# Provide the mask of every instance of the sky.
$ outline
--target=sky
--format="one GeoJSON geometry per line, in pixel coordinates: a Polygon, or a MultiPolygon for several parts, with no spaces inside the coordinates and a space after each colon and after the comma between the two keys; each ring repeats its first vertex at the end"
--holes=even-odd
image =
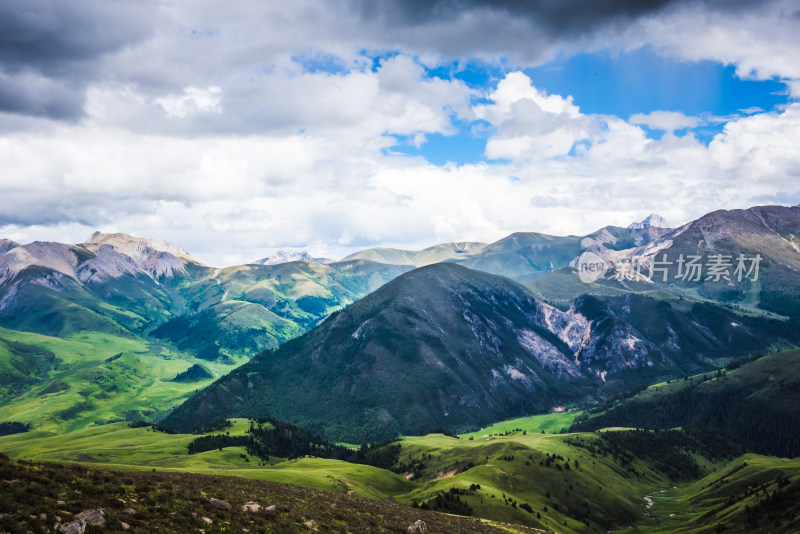
{"type": "Polygon", "coordinates": [[[23,243],[38,240],[80,243],[96,230],[169,240],[216,267],[247,263],[282,249],[302,249],[333,259],[367,247],[386,246],[415,249],[451,241],[493,241],[518,231],[584,235],[609,224],[625,226],[655,212],[680,225],[711,211],[767,204],[798,205],[800,195],[800,7],[795,1],[690,0],[425,0],[233,1],[173,0],[1,0],[0,5],[0,236],[23,243]]]}

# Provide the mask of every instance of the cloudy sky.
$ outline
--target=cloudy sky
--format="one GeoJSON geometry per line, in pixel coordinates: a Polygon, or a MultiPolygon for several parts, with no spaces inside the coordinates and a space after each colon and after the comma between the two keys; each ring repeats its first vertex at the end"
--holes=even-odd
{"type": "Polygon", "coordinates": [[[625,225],[654,211],[679,224],[711,211],[767,204],[800,204],[800,8],[795,1],[569,0],[453,0],[213,1],[184,0],[1,0],[0,5],[0,236],[23,242],[37,240],[80,242],[96,229],[167,239],[217,266],[249,262],[281,248],[303,248],[331,258],[374,245],[419,248],[446,241],[493,241],[517,230],[562,234],[587,233],[607,224],[625,225]]]}

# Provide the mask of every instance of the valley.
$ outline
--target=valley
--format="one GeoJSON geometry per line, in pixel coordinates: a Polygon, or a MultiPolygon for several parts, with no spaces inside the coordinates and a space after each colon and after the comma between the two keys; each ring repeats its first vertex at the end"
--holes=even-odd
{"type": "MultiPolygon", "coordinates": [[[[634,531],[639,532],[708,532],[721,524],[731,532],[772,532],[777,523],[790,527],[797,512],[777,502],[795,502],[800,486],[800,462],[751,454],[738,455],[734,446],[724,451],[732,456],[717,457],[722,448],[710,449],[693,438],[678,432],[662,436],[651,432],[612,430],[601,433],[544,433],[536,428],[569,423],[573,416],[559,415],[509,421],[507,427],[526,427],[530,430],[506,430],[499,434],[489,428],[472,435],[453,437],[440,434],[400,438],[384,446],[399,448],[391,469],[308,456],[294,459],[272,458],[266,465],[242,447],[231,447],[190,455],[186,447],[197,435],[166,434],[148,427],[132,428],[122,422],[60,435],[44,432],[0,437],[0,447],[18,461],[84,465],[104,476],[127,478],[129,472],[175,475],[174,481],[193,475],[224,476],[253,481],[289,484],[337,494],[405,505],[407,516],[429,517],[418,506],[448,511],[447,505],[432,505],[438,495],[454,495],[460,513],[503,524],[512,524],[556,532],[634,531]],[[619,437],[608,441],[606,435],[619,437]]],[[[233,436],[247,433],[249,422],[236,419],[226,432],[233,436]]],[[[318,510],[302,516],[322,524],[323,514],[318,510]]],[[[211,497],[220,493],[206,490],[202,493],[211,497]]],[[[275,486],[252,486],[262,491],[275,486]]],[[[276,517],[266,519],[275,528],[276,517]]],[[[281,491],[279,495],[291,495],[291,491],[281,491]]]]}

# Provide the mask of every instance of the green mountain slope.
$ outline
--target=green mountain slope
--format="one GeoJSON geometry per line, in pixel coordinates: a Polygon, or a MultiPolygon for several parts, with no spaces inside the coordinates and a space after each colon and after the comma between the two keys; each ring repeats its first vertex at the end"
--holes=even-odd
{"type": "Polygon", "coordinates": [[[717,429],[751,451],[790,457],[800,456],[800,351],[792,350],[766,356],[723,372],[704,374],[672,382],[658,384],[606,410],[578,418],[571,428],[578,430],[593,430],[599,428],[621,426],[648,428],[700,427],[717,429]]]}
{"type": "Polygon", "coordinates": [[[738,357],[767,352],[771,346],[787,346],[797,343],[800,334],[779,320],[740,316],[716,305],[657,300],[638,295],[604,298],[583,296],[565,313],[534,299],[524,287],[508,279],[445,263],[421,268],[401,276],[341,312],[337,312],[312,331],[271,351],[260,354],[244,367],[193,397],[168,417],[164,423],[180,430],[196,428],[223,417],[272,417],[298,424],[335,440],[361,442],[406,434],[424,433],[439,428],[459,430],[517,416],[544,412],[564,403],[584,403],[690,372],[712,370],[738,357]]]}
{"type": "Polygon", "coordinates": [[[65,338],[52,337],[0,328],[0,421],[14,421],[31,424],[34,428],[56,431],[72,430],[110,422],[154,417],[231,370],[242,361],[203,363],[213,374],[191,382],[171,382],[175,377],[199,362],[191,355],[157,343],[99,332],[86,332],[65,338]]]}
{"type": "Polygon", "coordinates": [[[508,277],[515,280],[522,281],[536,278],[543,273],[567,266],[572,259],[580,255],[581,249],[580,242],[582,238],[575,236],[560,237],[536,233],[515,233],[501,240],[486,246],[477,253],[457,262],[466,267],[508,277]]]}
{"type": "Polygon", "coordinates": [[[293,421],[337,439],[362,441],[441,427],[457,428],[547,409],[555,402],[581,396],[579,384],[584,378],[574,364],[568,345],[543,326],[543,309],[522,287],[506,279],[447,264],[439,264],[409,272],[325,321],[320,327],[273,352],[259,354],[250,365],[197,396],[170,416],[167,422],[181,429],[235,413],[270,416],[293,421]]]}
{"type": "Polygon", "coordinates": [[[0,421],[16,421],[50,429],[69,429],[116,420],[154,417],[260,351],[270,349],[306,331],[331,312],[349,304],[410,268],[356,260],[329,266],[306,262],[216,269],[204,265],[174,245],[124,235],[97,233],[80,246],[38,242],[23,246],[8,242],[0,261],[0,421]],[[176,376],[200,360],[208,361],[214,375],[191,382],[171,382],[176,376]]]}

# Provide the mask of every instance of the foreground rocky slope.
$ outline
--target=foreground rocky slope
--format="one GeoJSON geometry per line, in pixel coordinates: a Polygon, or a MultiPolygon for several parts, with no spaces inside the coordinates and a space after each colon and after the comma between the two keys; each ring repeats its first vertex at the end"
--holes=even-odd
{"type": "Polygon", "coordinates": [[[0,454],[0,477],[5,481],[0,489],[0,529],[10,532],[45,531],[57,524],[76,532],[196,532],[202,529],[207,532],[253,531],[274,533],[325,532],[406,532],[408,527],[421,520],[431,532],[492,533],[541,533],[545,532],[519,525],[498,525],[477,519],[436,513],[345,494],[290,485],[221,476],[143,472],[122,473],[81,467],[11,462],[5,455],[0,454]]]}

